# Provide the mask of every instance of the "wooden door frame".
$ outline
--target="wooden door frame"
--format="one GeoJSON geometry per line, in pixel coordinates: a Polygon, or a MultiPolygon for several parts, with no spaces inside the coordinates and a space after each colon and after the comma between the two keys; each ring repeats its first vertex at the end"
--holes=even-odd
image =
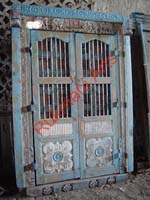
{"type": "Polygon", "coordinates": [[[123,15],[106,13],[102,13],[91,11],[57,8],[52,8],[36,6],[31,6],[20,4],[13,4],[12,9],[13,9],[12,24],[12,51],[13,97],[13,115],[14,137],[16,172],[17,187],[22,188],[35,186],[35,177],[34,170],[37,168],[34,165],[34,151],[31,118],[32,111],[33,108],[31,104],[31,91],[27,89],[30,88],[30,84],[28,80],[30,76],[29,69],[27,70],[26,66],[30,66],[29,53],[30,55],[30,46],[28,34],[30,28],[35,30],[34,22],[31,27],[27,27],[25,22],[29,21],[33,22],[38,20],[41,24],[38,29],[47,30],[81,32],[85,33],[110,34],[115,31],[118,35],[119,43],[121,46],[119,61],[122,65],[120,71],[121,105],[121,112],[122,142],[120,141],[123,151],[121,155],[123,165],[121,166],[122,172],[128,171],[129,172],[133,170],[133,131],[132,114],[133,116],[132,107],[132,97],[131,82],[132,78],[130,58],[128,50],[125,57],[123,57],[124,51],[130,48],[129,40],[130,36],[125,36],[126,39],[123,41],[123,34],[130,35],[129,21],[128,17],[123,15]],[[128,76],[125,76],[125,63],[129,63],[126,66],[128,76]],[[126,154],[128,154],[128,160],[126,160],[126,154]],[[126,144],[131,144],[131,146],[126,146],[126,144]],[[130,121],[130,127],[127,126],[130,121]],[[128,108],[124,108],[126,104],[128,108]]]}

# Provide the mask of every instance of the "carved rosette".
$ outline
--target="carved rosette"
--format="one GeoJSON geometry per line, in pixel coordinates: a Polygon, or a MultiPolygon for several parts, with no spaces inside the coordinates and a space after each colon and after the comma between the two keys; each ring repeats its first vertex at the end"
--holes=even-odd
{"type": "Polygon", "coordinates": [[[67,171],[71,171],[73,166],[72,153],[72,143],[69,141],[65,141],[63,142],[57,142],[55,143],[49,142],[43,145],[43,168],[45,173],[50,173],[50,174],[54,173],[58,173],[67,171]]]}
{"type": "Polygon", "coordinates": [[[89,139],[87,140],[86,145],[87,157],[86,162],[87,160],[87,166],[92,168],[93,167],[100,167],[112,164],[112,138],[110,137],[104,137],[106,138],[102,138],[94,139],[96,138],[89,139]]]}
{"type": "Polygon", "coordinates": [[[57,31],[58,30],[64,30],[65,26],[65,19],[59,19],[55,18],[54,20],[53,18],[52,29],[57,31]]]}
{"type": "Polygon", "coordinates": [[[82,27],[85,32],[93,33],[97,33],[98,31],[98,26],[96,22],[84,21],[86,22],[83,21],[82,23],[82,27]]]}

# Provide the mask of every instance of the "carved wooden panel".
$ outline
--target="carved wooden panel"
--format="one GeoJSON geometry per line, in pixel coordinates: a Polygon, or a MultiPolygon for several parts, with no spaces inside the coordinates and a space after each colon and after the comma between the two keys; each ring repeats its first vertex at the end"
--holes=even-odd
{"type": "Polygon", "coordinates": [[[101,167],[105,165],[108,166],[112,164],[112,138],[110,137],[103,137],[105,138],[100,138],[94,139],[96,138],[88,139],[86,142],[86,163],[87,167],[101,167]]]}
{"type": "Polygon", "coordinates": [[[51,136],[55,136],[59,137],[57,136],[71,135],[73,130],[72,129],[72,123],[66,123],[64,124],[55,124],[54,126],[50,126],[45,124],[43,125],[40,131],[40,135],[43,137],[51,136]]]}
{"type": "Polygon", "coordinates": [[[33,17],[29,17],[31,16],[26,17],[22,16],[24,17],[21,17],[21,26],[25,28],[32,29],[52,30],[55,31],[71,31],[89,33],[109,34],[113,34],[118,31],[121,30],[121,25],[119,24],[117,25],[112,23],[106,22],[98,22],[74,19],[69,19],[55,18],[51,18],[33,17]]]}
{"type": "Polygon", "coordinates": [[[85,125],[85,134],[96,134],[107,133],[111,133],[112,131],[112,121],[99,121],[97,122],[86,122],[85,125]]]}
{"type": "Polygon", "coordinates": [[[66,171],[71,171],[73,166],[72,153],[72,143],[69,141],[63,141],[65,142],[60,142],[52,143],[54,142],[49,142],[43,145],[43,167],[44,173],[58,173],[66,171]]]}

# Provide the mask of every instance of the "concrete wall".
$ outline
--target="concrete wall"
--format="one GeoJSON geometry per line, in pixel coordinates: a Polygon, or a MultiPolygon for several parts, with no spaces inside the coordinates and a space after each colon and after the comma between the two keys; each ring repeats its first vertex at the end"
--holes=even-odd
{"type": "Polygon", "coordinates": [[[110,12],[124,14],[129,15],[133,12],[140,12],[148,14],[150,14],[150,1],[148,0],[96,0],[96,3],[95,8],[97,11],[104,12],[110,12]]]}

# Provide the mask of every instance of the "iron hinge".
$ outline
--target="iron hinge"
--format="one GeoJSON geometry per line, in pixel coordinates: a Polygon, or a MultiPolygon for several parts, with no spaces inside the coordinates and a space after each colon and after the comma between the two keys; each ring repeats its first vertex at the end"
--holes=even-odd
{"type": "Polygon", "coordinates": [[[30,112],[34,111],[34,105],[32,104],[25,106],[21,108],[21,109],[23,113],[30,112]]]}
{"type": "Polygon", "coordinates": [[[121,105],[123,108],[127,108],[127,103],[126,102],[122,102],[121,105]]]}
{"type": "Polygon", "coordinates": [[[125,108],[127,108],[127,103],[125,101],[123,104],[124,109],[125,108]]]}
{"type": "Polygon", "coordinates": [[[124,158],[127,159],[128,159],[128,153],[126,151],[124,154],[124,158]]]}
{"type": "Polygon", "coordinates": [[[118,99],[114,102],[113,103],[113,108],[117,108],[116,107],[118,108],[119,106],[118,99]]]}
{"type": "Polygon", "coordinates": [[[24,172],[28,171],[32,171],[36,170],[36,165],[33,161],[33,163],[31,163],[27,165],[24,166],[24,172]]]}

